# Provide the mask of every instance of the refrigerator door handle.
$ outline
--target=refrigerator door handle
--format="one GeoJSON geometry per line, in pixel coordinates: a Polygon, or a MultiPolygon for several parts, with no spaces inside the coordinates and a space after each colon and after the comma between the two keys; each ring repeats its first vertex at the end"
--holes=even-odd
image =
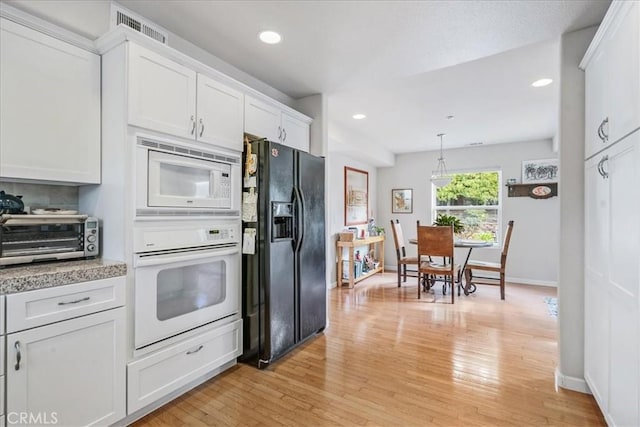
{"type": "Polygon", "coordinates": [[[299,252],[301,247],[304,236],[304,225],[303,221],[304,215],[304,200],[301,192],[298,187],[294,187],[295,198],[296,204],[296,237],[295,252],[299,252]]]}

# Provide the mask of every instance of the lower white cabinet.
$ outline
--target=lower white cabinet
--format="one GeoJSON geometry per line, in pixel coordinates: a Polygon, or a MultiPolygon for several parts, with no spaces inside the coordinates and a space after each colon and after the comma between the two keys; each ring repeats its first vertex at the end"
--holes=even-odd
{"type": "MultiPolygon", "coordinates": [[[[7,414],[26,414],[27,425],[46,423],[68,426],[109,425],[125,417],[126,364],[125,309],[121,307],[7,335],[7,414]]],[[[7,419],[12,423],[17,420],[7,419]]]]}
{"type": "Polygon", "coordinates": [[[242,354],[242,319],[232,323],[216,328],[152,354],[129,364],[127,369],[128,375],[128,414],[131,414],[182,387],[228,362],[233,361],[242,354]]]}
{"type": "Polygon", "coordinates": [[[640,184],[640,129],[633,133],[587,161],[585,175],[585,378],[609,425],[616,426],[640,426],[640,222],[637,217],[640,210],[640,199],[638,191],[640,184]]]}

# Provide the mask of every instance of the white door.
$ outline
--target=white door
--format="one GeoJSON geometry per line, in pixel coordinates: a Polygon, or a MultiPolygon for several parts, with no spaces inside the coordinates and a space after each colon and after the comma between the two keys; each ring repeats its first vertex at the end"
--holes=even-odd
{"type": "Polygon", "coordinates": [[[611,142],[615,142],[640,126],[640,16],[640,2],[626,2],[620,16],[612,25],[606,37],[606,43],[604,47],[607,51],[607,72],[605,78],[607,82],[606,104],[609,118],[609,138],[611,142]]]}
{"type": "Polygon", "coordinates": [[[124,307],[7,335],[7,413],[25,413],[47,417],[49,423],[66,426],[109,425],[125,417],[126,388],[125,381],[125,318],[124,307]]]}
{"type": "Polygon", "coordinates": [[[244,101],[244,95],[240,92],[199,73],[197,79],[197,113],[198,117],[197,138],[200,141],[213,144],[238,151],[243,151],[244,101]]]}
{"type": "MultiPolygon", "coordinates": [[[[590,61],[585,71],[585,159],[606,147],[600,134],[602,130],[601,126],[606,117],[605,93],[610,82],[607,73],[607,50],[601,45],[590,61]]],[[[607,125],[602,126],[608,131],[607,125]]]]}
{"type": "Polygon", "coordinates": [[[271,141],[278,142],[281,140],[282,129],[281,126],[281,110],[275,106],[266,103],[253,98],[249,96],[245,96],[245,107],[244,130],[245,132],[255,136],[266,138],[271,141]]]}
{"type": "Polygon", "coordinates": [[[129,106],[128,116],[130,124],[186,138],[195,138],[196,124],[196,72],[156,53],[129,42],[129,106]]]}
{"type": "Polygon", "coordinates": [[[240,257],[239,248],[235,243],[216,249],[195,248],[191,250],[187,249],[180,249],[173,252],[166,251],[161,254],[138,254],[135,263],[135,347],[138,349],[194,328],[238,313],[240,309],[240,278],[238,273],[240,268],[240,257]]]}
{"type": "Polygon", "coordinates": [[[4,19],[0,19],[0,178],[18,178],[79,183],[100,183],[100,56],[4,19]]]}
{"type": "Polygon", "coordinates": [[[309,152],[309,124],[294,117],[283,111],[282,114],[282,137],[281,139],[283,144],[293,148],[307,152],[309,152]]]}
{"type": "Polygon", "coordinates": [[[607,254],[608,250],[609,218],[608,182],[599,168],[604,162],[604,156],[597,156],[586,162],[585,175],[586,186],[585,197],[585,351],[585,378],[603,413],[607,412],[609,367],[609,300],[607,296],[607,254]]]}
{"type": "Polygon", "coordinates": [[[608,173],[610,221],[608,260],[609,267],[608,282],[609,297],[611,302],[610,333],[610,377],[608,410],[613,425],[622,426],[640,425],[640,415],[638,405],[640,382],[640,265],[640,223],[638,216],[640,209],[640,200],[638,186],[640,182],[640,130],[608,149],[608,160],[603,163],[603,169],[608,173]]]}

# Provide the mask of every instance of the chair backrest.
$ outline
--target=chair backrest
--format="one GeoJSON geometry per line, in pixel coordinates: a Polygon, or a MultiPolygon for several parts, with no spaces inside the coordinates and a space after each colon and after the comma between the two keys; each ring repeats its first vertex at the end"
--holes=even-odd
{"type": "Polygon", "coordinates": [[[397,259],[407,256],[406,255],[403,232],[402,233],[402,228],[398,220],[396,218],[395,222],[391,219],[391,227],[393,234],[394,242],[396,250],[397,259]]]}
{"type": "Polygon", "coordinates": [[[503,268],[505,267],[508,251],[511,237],[514,224],[514,220],[510,220],[508,223],[503,242],[503,246],[501,258],[501,265],[503,268]]]}
{"type": "Polygon", "coordinates": [[[454,246],[454,234],[452,226],[421,226],[418,221],[417,230],[418,255],[419,259],[426,256],[441,256],[451,258],[453,264],[454,246]]]}

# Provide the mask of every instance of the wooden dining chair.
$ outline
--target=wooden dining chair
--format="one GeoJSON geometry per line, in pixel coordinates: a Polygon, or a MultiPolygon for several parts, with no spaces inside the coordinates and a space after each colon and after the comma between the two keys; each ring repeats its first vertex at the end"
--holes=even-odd
{"type": "Polygon", "coordinates": [[[397,259],[397,269],[398,287],[401,287],[401,275],[404,282],[406,282],[407,272],[407,265],[418,265],[418,258],[416,257],[407,256],[406,254],[404,237],[401,225],[397,219],[395,221],[391,219],[391,227],[393,235],[397,259]]]}
{"type": "Polygon", "coordinates": [[[481,261],[471,260],[466,264],[465,273],[465,279],[466,283],[465,288],[465,295],[471,285],[487,285],[500,286],[501,300],[505,300],[505,273],[508,250],[513,228],[514,221],[510,219],[505,233],[502,250],[500,263],[487,262],[481,261]],[[474,276],[473,270],[479,270],[495,272],[499,274],[499,277],[474,276]]]}
{"type": "Polygon", "coordinates": [[[461,266],[455,264],[454,259],[454,234],[452,226],[421,226],[418,221],[417,230],[418,258],[420,261],[418,270],[419,274],[418,297],[421,298],[421,285],[430,281],[432,277],[442,277],[444,281],[444,290],[447,284],[451,284],[451,302],[453,305],[455,292],[453,287],[459,272],[461,266]],[[436,262],[442,258],[442,263],[436,262]]]}

